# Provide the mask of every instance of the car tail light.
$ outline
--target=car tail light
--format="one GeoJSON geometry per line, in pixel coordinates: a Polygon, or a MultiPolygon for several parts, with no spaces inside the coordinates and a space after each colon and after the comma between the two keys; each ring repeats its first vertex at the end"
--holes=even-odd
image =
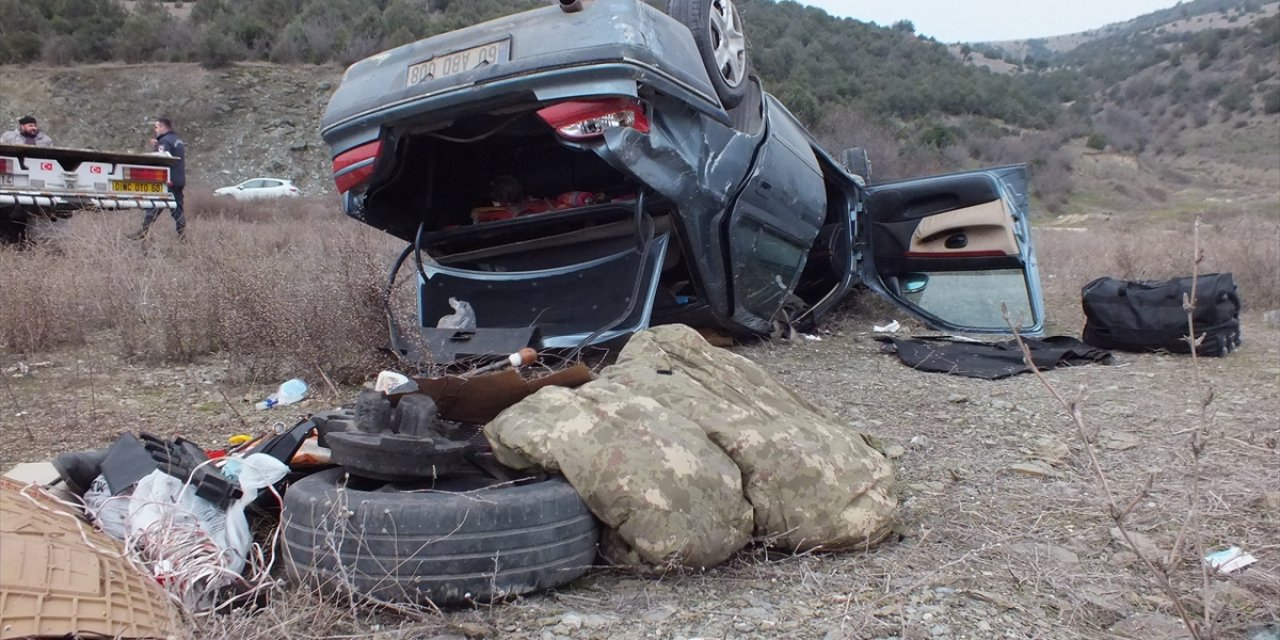
{"type": "Polygon", "coordinates": [[[367,182],[373,174],[381,147],[381,141],[375,141],[354,148],[340,154],[333,159],[333,176],[339,193],[345,193],[367,182]]]}
{"type": "Polygon", "coordinates": [[[637,100],[625,98],[562,102],[538,111],[539,116],[557,131],[560,136],[570,140],[585,140],[603,135],[607,129],[619,127],[628,127],[644,133],[649,132],[649,123],[644,111],[644,105],[637,100]]]}
{"type": "Polygon", "coordinates": [[[11,160],[7,158],[0,158],[0,173],[6,174],[14,172],[16,168],[11,160]]]}
{"type": "Polygon", "coordinates": [[[162,168],[124,167],[124,178],[129,181],[152,182],[168,182],[169,177],[169,173],[168,169],[162,168]]]}

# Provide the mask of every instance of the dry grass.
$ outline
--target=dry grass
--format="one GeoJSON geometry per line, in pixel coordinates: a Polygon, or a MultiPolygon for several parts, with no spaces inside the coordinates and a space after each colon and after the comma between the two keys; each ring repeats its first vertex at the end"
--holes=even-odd
{"type": "Polygon", "coordinates": [[[184,364],[204,355],[221,352],[254,375],[279,375],[291,369],[322,367],[337,379],[353,379],[375,369],[385,358],[378,351],[386,339],[379,295],[396,242],[342,216],[333,202],[308,199],[249,205],[193,196],[187,241],[178,243],[170,219],[158,220],[145,244],[131,241],[124,234],[135,229],[141,214],[87,213],[75,216],[59,241],[30,251],[0,250],[0,270],[6,274],[6,285],[0,292],[0,345],[23,354],[103,340],[115,346],[123,357],[140,362],[184,364]]]}
{"type": "MultiPolygon", "coordinates": [[[[903,540],[862,553],[783,555],[755,548],[714,569],[653,579],[601,568],[551,594],[520,597],[510,603],[438,614],[372,607],[341,597],[281,586],[267,606],[202,620],[189,638],[416,638],[481,633],[504,638],[578,637],[1011,638],[1116,638],[1113,624],[1173,610],[1170,599],[1132,569],[1126,550],[1107,534],[1114,524],[1100,504],[1089,461],[1062,409],[1028,376],[987,382],[915,371],[878,352],[868,328],[902,314],[868,294],[824,321],[822,340],[762,343],[735,350],[851,426],[903,449],[894,464],[899,483],[903,540]],[[1045,460],[1055,475],[1032,478],[1010,469],[1029,460],[1045,460]]],[[[10,437],[0,463],[45,460],[55,453],[107,445],[121,431],[178,432],[206,445],[222,443],[229,434],[266,427],[287,414],[236,409],[236,399],[270,390],[236,381],[241,365],[283,369],[292,361],[312,372],[312,357],[360,371],[350,379],[364,379],[378,369],[361,365],[386,338],[375,294],[399,244],[338,215],[331,206],[212,215],[207,203],[194,203],[189,244],[175,244],[170,220],[160,220],[148,252],[121,237],[136,227],[137,217],[87,214],[76,219],[60,251],[0,252],[0,266],[9,278],[0,292],[0,430],[10,437]],[[180,331],[162,326],[176,312],[187,327],[180,331]],[[46,362],[19,376],[17,361],[46,362]],[[196,358],[202,349],[218,349],[218,358],[196,358]]],[[[1230,356],[1200,363],[1217,394],[1215,432],[1202,461],[1204,542],[1209,550],[1236,544],[1259,558],[1257,566],[1214,580],[1214,588],[1236,588],[1213,601],[1229,607],[1216,615],[1224,637],[1242,637],[1256,625],[1280,622],[1280,526],[1276,371],[1280,334],[1252,313],[1245,320],[1246,344],[1230,356]]],[[[1097,458],[1119,496],[1136,496],[1154,473],[1154,489],[1127,520],[1132,529],[1167,549],[1174,547],[1188,502],[1182,487],[1191,464],[1183,430],[1195,427],[1200,399],[1187,397],[1191,376],[1185,356],[1126,354],[1120,367],[1075,367],[1046,374],[1070,396],[1079,396],[1088,424],[1099,428],[1097,458]]],[[[1158,278],[1186,274],[1191,230],[1037,231],[1051,319],[1078,318],[1080,285],[1099,275],[1158,278]]],[[[1250,309],[1277,307],[1275,223],[1239,221],[1240,226],[1205,231],[1206,270],[1233,270],[1250,309]]],[[[1170,569],[1188,596],[1201,577],[1194,557],[1170,569]]],[[[296,411],[317,411],[354,397],[354,387],[332,397],[305,401],[296,411]]]]}

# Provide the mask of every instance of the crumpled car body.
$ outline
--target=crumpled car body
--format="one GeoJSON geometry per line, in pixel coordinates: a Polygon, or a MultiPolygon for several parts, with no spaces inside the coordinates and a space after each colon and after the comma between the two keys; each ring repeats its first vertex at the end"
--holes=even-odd
{"type": "Polygon", "coordinates": [[[860,283],[886,296],[935,327],[958,331],[1007,331],[998,306],[1005,302],[1024,333],[1041,332],[1043,309],[1027,223],[1026,170],[1018,166],[868,186],[821,148],[791,113],[751,77],[745,100],[729,110],[722,105],[688,26],[637,0],[598,0],[573,13],[549,6],[433,37],[358,61],[347,70],[324,115],[321,131],[334,156],[334,175],[347,215],[409,242],[417,265],[420,327],[431,328],[453,312],[449,299],[465,301],[474,309],[477,330],[534,327],[541,347],[565,347],[610,339],[654,324],[675,323],[714,327],[736,334],[767,334],[781,321],[816,320],[860,283]]]}

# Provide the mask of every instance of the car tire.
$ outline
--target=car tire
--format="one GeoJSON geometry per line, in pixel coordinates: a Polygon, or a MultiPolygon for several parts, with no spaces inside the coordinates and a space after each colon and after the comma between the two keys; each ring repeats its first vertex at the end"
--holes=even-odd
{"type": "Polygon", "coordinates": [[[684,24],[691,31],[707,72],[723,107],[731,110],[742,102],[747,95],[749,87],[748,75],[749,63],[747,48],[740,15],[733,0],[670,0],[667,14],[684,24]]]}
{"type": "Polygon", "coordinates": [[[283,516],[283,551],[286,574],[293,580],[329,591],[352,592],[383,601],[444,606],[480,602],[557,587],[588,571],[597,553],[599,525],[574,488],[560,477],[512,485],[475,473],[440,479],[431,490],[408,491],[389,484],[350,477],[339,467],[314,474],[291,485],[285,495],[283,516]]]}
{"type": "Polygon", "coordinates": [[[851,147],[842,151],[840,158],[840,162],[850,174],[862,177],[866,181],[870,182],[872,166],[867,153],[863,147],[851,147]]]}

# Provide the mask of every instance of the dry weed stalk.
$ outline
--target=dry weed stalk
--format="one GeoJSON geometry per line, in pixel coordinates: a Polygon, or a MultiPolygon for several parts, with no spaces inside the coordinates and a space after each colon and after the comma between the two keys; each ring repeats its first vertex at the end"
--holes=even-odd
{"type": "Polygon", "coordinates": [[[1205,392],[1196,351],[1205,336],[1196,337],[1193,313],[1195,308],[1199,268],[1204,256],[1199,243],[1201,220],[1198,216],[1194,224],[1192,285],[1189,294],[1184,294],[1183,305],[1188,324],[1188,334],[1185,338],[1191,346],[1192,368],[1195,389],[1199,396],[1199,412],[1197,424],[1185,432],[1190,433],[1189,446],[1192,462],[1188,491],[1188,509],[1176,539],[1165,558],[1150,557],[1134,539],[1126,524],[1127,518],[1149,493],[1155,477],[1149,474],[1143,488],[1122,507],[1111,487],[1108,476],[1101,466],[1093,445],[1093,437],[1084,420],[1078,402],[1066,399],[1035,364],[1031,354],[1006,306],[1002,304],[1003,316],[1023,354],[1024,361],[1047,391],[1067,412],[1076,427],[1094,475],[1098,480],[1105,496],[1107,513],[1126,544],[1146,569],[1153,582],[1169,599],[1183,624],[1194,640],[1207,640],[1216,637],[1215,619],[1209,587],[1210,569],[1199,560],[1204,554],[1199,506],[1202,491],[1199,481],[1202,457],[1206,446],[1211,420],[1209,408],[1214,398],[1212,388],[1205,392]],[[1192,537],[1196,561],[1201,567],[1202,580],[1203,614],[1199,620],[1193,616],[1186,601],[1172,582],[1171,571],[1183,557],[1181,551],[1189,533],[1192,537]]]}

